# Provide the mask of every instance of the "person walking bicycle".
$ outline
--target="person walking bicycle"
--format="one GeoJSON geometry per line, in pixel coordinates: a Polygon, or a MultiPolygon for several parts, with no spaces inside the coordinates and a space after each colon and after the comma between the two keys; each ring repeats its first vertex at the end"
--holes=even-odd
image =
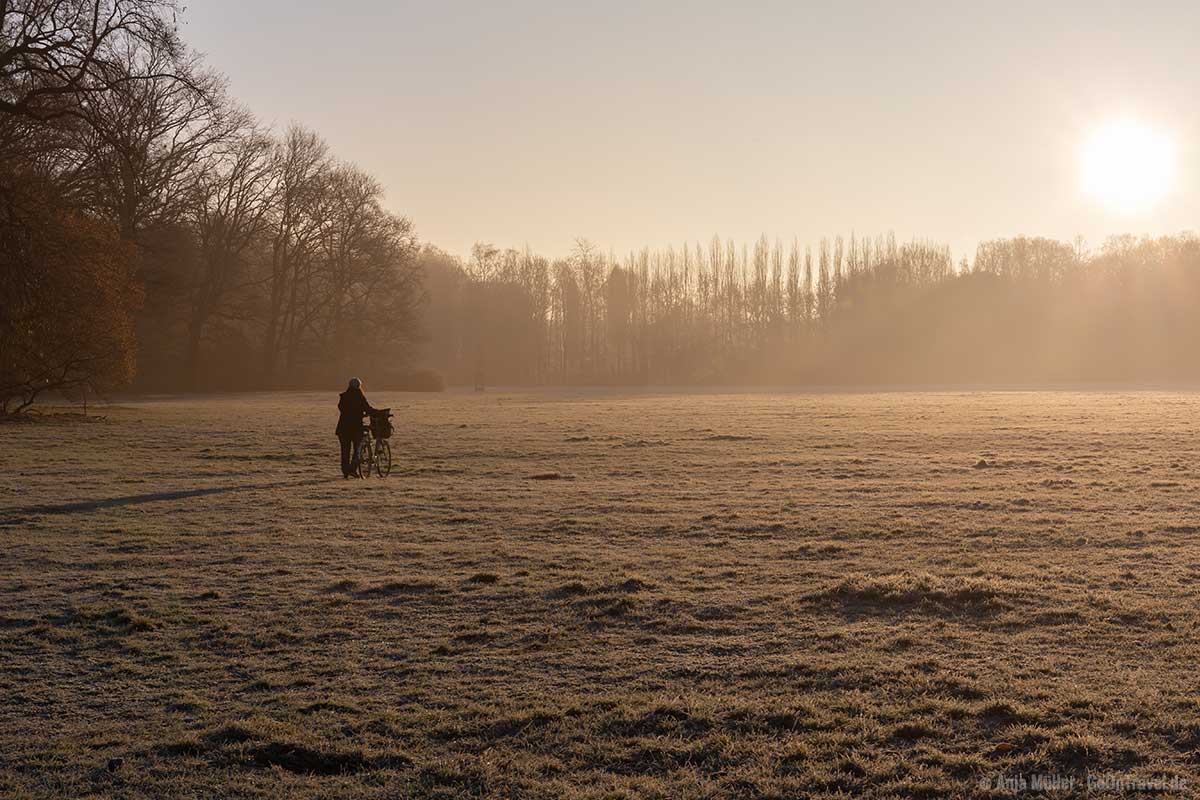
{"type": "Polygon", "coordinates": [[[378,411],[370,405],[365,396],[363,383],[358,377],[352,377],[349,381],[347,389],[339,395],[338,407],[339,415],[336,432],[341,448],[341,465],[344,478],[360,477],[358,460],[361,440],[363,435],[363,417],[378,411]]]}

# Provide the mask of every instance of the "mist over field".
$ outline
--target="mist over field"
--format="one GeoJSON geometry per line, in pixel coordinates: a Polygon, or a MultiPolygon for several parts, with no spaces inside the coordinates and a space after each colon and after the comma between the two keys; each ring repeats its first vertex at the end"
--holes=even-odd
{"type": "Polygon", "coordinates": [[[1198,6],[1160,0],[1039,4],[833,2],[495,3],[362,0],[335,8],[281,0],[0,0],[0,798],[755,800],[819,798],[1195,797],[1200,781],[1196,603],[1200,600],[1200,180],[1198,6]]]}

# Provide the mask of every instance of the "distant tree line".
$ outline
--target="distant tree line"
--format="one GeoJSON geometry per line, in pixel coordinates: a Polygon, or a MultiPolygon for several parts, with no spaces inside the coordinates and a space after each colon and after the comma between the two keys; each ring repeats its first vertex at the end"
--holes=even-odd
{"type": "Polygon", "coordinates": [[[613,257],[582,240],[569,258],[553,260],[528,252],[478,244],[465,262],[426,246],[421,257],[430,299],[423,316],[430,336],[427,360],[456,384],[783,384],[796,386],[973,384],[1008,385],[1074,382],[1200,381],[1200,361],[1193,352],[1200,330],[1200,238],[1187,234],[1157,239],[1112,238],[1097,252],[1048,239],[1023,237],[980,244],[973,262],[954,264],[947,247],[920,241],[899,244],[893,236],[822,239],[816,249],[762,239],[749,246],[714,238],[710,243],[613,257]]]}
{"type": "Polygon", "coordinates": [[[177,6],[169,0],[0,0],[0,412],[21,409],[48,391],[73,396],[130,384],[141,389],[201,389],[328,385],[354,370],[386,378],[404,372],[416,338],[421,288],[416,240],[410,222],[383,209],[381,187],[370,175],[332,156],[317,134],[295,127],[276,137],[227,96],[222,78],[186,49],[177,32],[177,6]]]}
{"type": "Polygon", "coordinates": [[[1044,239],[1018,238],[981,244],[973,261],[954,264],[946,247],[923,241],[899,242],[890,236],[822,239],[815,248],[764,239],[742,246],[726,239],[617,257],[581,240],[566,259],[478,244],[466,260],[417,243],[411,222],[384,209],[380,184],[332,154],[318,135],[301,127],[269,132],[227,96],[223,80],[189,51],[179,36],[173,0],[0,0],[0,414],[22,409],[48,392],[75,398],[123,387],[152,391],[337,386],[351,373],[367,375],[375,386],[436,388],[441,380],[421,364],[459,384],[783,384],[796,386],[1200,380],[1193,344],[1200,333],[1200,240],[1191,234],[1157,239],[1112,238],[1098,251],[1044,239]]]}

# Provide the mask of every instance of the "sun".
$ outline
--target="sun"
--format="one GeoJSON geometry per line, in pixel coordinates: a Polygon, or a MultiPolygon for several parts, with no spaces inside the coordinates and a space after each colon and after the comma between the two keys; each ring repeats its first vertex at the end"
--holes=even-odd
{"type": "Polygon", "coordinates": [[[1111,212],[1128,215],[1143,214],[1153,210],[1170,191],[1176,171],[1174,145],[1170,137],[1162,131],[1133,119],[1117,119],[1096,128],[1083,144],[1081,155],[1084,187],[1090,198],[1111,212]]]}

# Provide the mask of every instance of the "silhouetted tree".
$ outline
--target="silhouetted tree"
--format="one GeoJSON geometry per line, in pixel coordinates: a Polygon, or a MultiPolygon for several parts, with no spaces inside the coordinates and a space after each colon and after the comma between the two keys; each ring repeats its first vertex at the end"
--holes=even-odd
{"type": "Polygon", "coordinates": [[[168,66],[185,51],[176,33],[176,4],[170,0],[1,0],[0,5],[0,115],[18,115],[42,121],[71,117],[86,117],[92,101],[140,81],[175,77],[168,66]],[[147,53],[167,54],[166,61],[143,57],[147,53]]]}

